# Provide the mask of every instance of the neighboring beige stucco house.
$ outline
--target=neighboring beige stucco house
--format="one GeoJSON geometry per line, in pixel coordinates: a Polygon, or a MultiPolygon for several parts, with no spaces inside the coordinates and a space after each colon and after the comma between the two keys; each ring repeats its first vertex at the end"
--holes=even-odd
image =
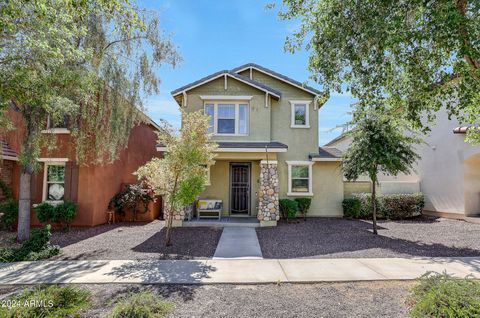
{"type": "MultiPolygon", "coordinates": [[[[315,89],[264,67],[254,64],[246,64],[231,70],[217,72],[173,91],[172,95],[180,107],[189,112],[202,110],[211,117],[211,131],[213,138],[219,145],[214,165],[209,168],[210,181],[200,199],[219,199],[223,201],[223,216],[256,216],[262,226],[276,225],[279,218],[278,199],[283,198],[311,197],[313,201],[308,216],[342,216],[343,185],[339,152],[334,149],[319,149],[318,130],[318,106],[317,102],[320,92],[315,89]]],[[[182,216],[178,216],[177,225],[181,225],[182,216]]]]}
{"type": "MultiPolygon", "coordinates": [[[[396,177],[379,175],[381,189],[388,189],[383,193],[405,193],[414,192],[418,183],[418,190],[425,194],[426,201],[425,212],[432,215],[462,219],[472,216],[480,216],[480,146],[472,145],[464,141],[467,127],[462,127],[458,120],[453,118],[449,120],[447,112],[443,109],[437,113],[435,122],[430,131],[424,138],[424,143],[417,146],[417,152],[420,157],[411,175],[400,175],[396,177]]],[[[345,183],[345,195],[349,196],[353,192],[368,192],[370,185],[365,179],[359,182],[351,183],[345,183]]],[[[344,134],[325,144],[329,147],[335,147],[341,150],[345,150],[352,140],[344,134]]]]}

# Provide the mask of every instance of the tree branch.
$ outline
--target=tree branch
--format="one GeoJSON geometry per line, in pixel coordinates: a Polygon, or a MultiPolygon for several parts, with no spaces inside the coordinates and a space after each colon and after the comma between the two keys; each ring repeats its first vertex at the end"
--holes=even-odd
{"type": "Polygon", "coordinates": [[[147,37],[145,36],[137,36],[135,37],[134,37],[126,39],[122,39],[113,41],[106,45],[103,50],[105,51],[106,50],[111,46],[118,43],[123,42],[127,42],[136,40],[147,39],[147,37]]]}

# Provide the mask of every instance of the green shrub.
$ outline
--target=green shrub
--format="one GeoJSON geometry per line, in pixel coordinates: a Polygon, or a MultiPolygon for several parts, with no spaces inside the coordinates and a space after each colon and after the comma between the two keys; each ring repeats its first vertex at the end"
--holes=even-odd
{"type": "Polygon", "coordinates": [[[295,198],[294,200],[297,202],[298,206],[298,211],[302,213],[303,216],[306,220],[306,215],[311,205],[311,198],[295,198]]]}
{"type": "Polygon", "coordinates": [[[281,211],[283,218],[288,219],[294,219],[298,210],[298,204],[296,201],[289,199],[280,199],[279,202],[280,211],[281,211]]]}
{"type": "MultiPolygon", "coordinates": [[[[126,213],[126,209],[130,209],[133,213],[133,220],[136,220],[138,212],[140,214],[139,207],[143,207],[144,212],[148,212],[148,204],[154,200],[151,194],[151,190],[142,182],[138,182],[140,183],[126,185],[124,189],[118,193],[113,196],[109,202],[108,207],[109,210],[113,210],[121,216],[125,216],[126,213]]],[[[199,183],[203,184],[203,179],[201,179],[199,183]]]]}
{"type": "MultiPolygon", "coordinates": [[[[400,219],[404,219],[421,215],[424,205],[424,196],[420,193],[415,193],[413,194],[390,194],[377,196],[377,217],[381,219],[392,219],[396,220],[400,219]]],[[[354,194],[352,199],[346,199],[343,201],[344,215],[348,217],[357,218],[371,218],[373,209],[371,194],[365,193],[354,194]]]]}
{"type": "Polygon", "coordinates": [[[356,218],[361,218],[361,201],[357,198],[347,198],[342,201],[343,212],[345,217],[356,218]]]}
{"type": "Polygon", "coordinates": [[[49,258],[60,253],[60,248],[57,246],[50,245],[50,239],[51,235],[50,230],[50,225],[48,225],[44,228],[31,229],[30,238],[24,242],[20,248],[12,249],[10,248],[0,249],[0,262],[6,262],[29,261],[45,259],[49,258]]]}
{"type": "Polygon", "coordinates": [[[44,202],[35,206],[35,209],[38,220],[42,223],[49,223],[47,222],[58,223],[64,227],[68,228],[70,224],[74,219],[76,215],[77,204],[73,202],[65,201],[65,202],[54,205],[47,202],[44,202]]]}
{"type": "Polygon", "coordinates": [[[90,292],[71,286],[63,286],[53,285],[45,286],[46,285],[24,290],[22,293],[10,296],[4,303],[13,302],[20,305],[14,307],[0,306],[0,316],[7,318],[23,318],[38,317],[47,318],[70,317],[77,316],[78,312],[89,307],[91,295],[90,292]],[[28,306],[34,301],[37,306],[28,306]]]}
{"type": "Polygon", "coordinates": [[[38,219],[41,223],[46,223],[50,221],[53,218],[55,206],[49,203],[45,202],[44,202],[34,206],[35,211],[38,219]]]}
{"type": "Polygon", "coordinates": [[[467,318],[472,317],[480,317],[480,281],[468,278],[462,279],[454,278],[445,273],[441,274],[435,273],[427,273],[421,277],[418,285],[414,287],[408,300],[410,307],[410,313],[412,317],[450,317],[452,318],[463,317],[467,318]]]}
{"type": "Polygon", "coordinates": [[[159,318],[164,317],[173,310],[173,304],[165,301],[159,296],[147,291],[127,295],[116,300],[114,307],[108,317],[113,318],[159,318]]]}
{"type": "Polygon", "coordinates": [[[18,218],[18,202],[17,202],[12,199],[7,200],[7,201],[0,203],[0,211],[3,215],[0,217],[0,221],[1,225],[4,229],[11,230],[13,229],[13,225],[14,225],[18,218]]]}
{"type": "Polygon", "coordinates": [[[421,215],[425,203],[423,194],[419,193],[413,194],[394,194],[386,195],[382,196],[384,213],[386,214],[385,217],[389,219],[403,219],[416,216],[421,215]]]}

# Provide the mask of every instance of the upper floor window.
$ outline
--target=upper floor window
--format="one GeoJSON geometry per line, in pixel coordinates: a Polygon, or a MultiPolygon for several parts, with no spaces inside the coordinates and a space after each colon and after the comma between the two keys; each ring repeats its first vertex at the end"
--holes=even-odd
{"type": "Polygon", "coordinates": [[[291,128],[310,128],[309,121],[309,106],[311,102],[312,101],[290,101],[291,105],[291,128]]]}
{"type": "Polygon", "coordinates": [[[209,102],[205,104],[205,114],[210,117],[210,124],[209,133],[212,133],[216,135],[248,135],[248,104],[243,103],[223,102],[209,102]]]}

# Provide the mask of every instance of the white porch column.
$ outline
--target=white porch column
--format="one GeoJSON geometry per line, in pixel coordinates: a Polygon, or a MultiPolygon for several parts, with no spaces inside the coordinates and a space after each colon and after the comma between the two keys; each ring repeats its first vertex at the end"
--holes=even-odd
{"type": "Polygon", "coordinates": [[[278,174],[277,161],[265,160],[260,161],[260,177],[259,200],[259,208],[257,216],[261,226],[275,226],[280,217],[279,204],[279,185],[278,174]]]}

